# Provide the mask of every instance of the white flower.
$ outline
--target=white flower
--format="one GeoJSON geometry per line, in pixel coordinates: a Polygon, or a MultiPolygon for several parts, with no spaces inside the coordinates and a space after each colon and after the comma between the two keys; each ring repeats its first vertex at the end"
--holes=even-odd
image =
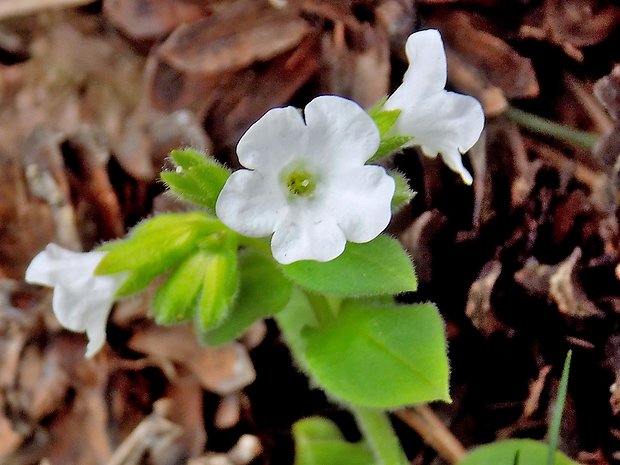
{"type": "Polygon", "coordinates": [[[393,134],[412,136],[413,138],[406,146],[420,146],[426,156],[435,158],[439,153],[448,167],[460,174],[466,184],[472,184],[472,177],[463,165],[461,155],[472,147],[478,139],[484,125],[484,114],[480,104],[475,98],[445,90],[447,75],[446,57],[440,33],[432,29],[417,32],[409,36],[406,45],[406,52],[410,65],[404,76],[402,85],[389,97],[384,106],[384,110],[403,110],[392,129],[393,134]]]}
{"type": "Polygon", "coordinates": [[[53,302],[53,310],[60,324],[71,331],[86,332],[89,340],[86,353],[86,357],[91,357],[101,349],[106,340],[106,323],[115,298],[115,294],[126,278],[126,273],[119,273],[112,275],[94,275],[94,271],[104,256],[105,252],[78,253],[67,250],[54,244],[50,244],[34,258],[26,271],[26,282],[54,287],[53,302]]]}
{"type": "Polygon", "coordinates": [[[395,188],[394,180],[380,166],[365,166],[365,162],[375,154],[380,140],[378,129],[368,114],[354,102],[337,96],[320,96],[306,106],[303,118],[300,111],[292,107],[272,109],[248,129],[237,145],[237,152],[240,163],[249,170],[238,170],[229,177],[217,201],[216,211],[221,221],[235,231],[250,237],[261,237],[273,234],[271,245],[275,259],[284,264],[307,259],[321,261],[333,260],[343,252],[347,240],[360,243],[371,241],[384,230],[391,218],[391,201],[395,188]]]}

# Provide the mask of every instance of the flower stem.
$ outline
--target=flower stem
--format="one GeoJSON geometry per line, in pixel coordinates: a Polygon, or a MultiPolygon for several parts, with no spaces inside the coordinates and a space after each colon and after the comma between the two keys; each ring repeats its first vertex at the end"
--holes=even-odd
{"type": "Polygon", "coordinates": [[[254,248],[263,252],[271,256],[271,249],[270,244],[268,240],[264,238],[253,238],[245,236],[239,234],[238,237],[239,244],[243,246],[250,247],[254,248]]]}
{"type": "Polygon", "coordinates": [[[597,134],[590,132],[582,131],[554,122],[550,120],[509,106],[504,115],[509,119],[521,126],[531,131],[558,139],[581,148],[592,150],[600,138],[597,134]]]}
{"type": "Polygon", "coordinates": [[[319,325],[323,326],[331,321],[336,317],[327,297],[322,295],[313,293],[308,291],[303,291],[306,297],[311,306],[319,325]]]}
{"type": "Polygon", "coordinates": [[[354,413],[358,424],[365,438],[371,447],[375,455],[376,461],[376,465],[403,465],[407,464],[407,459],[401,447],[400,442],[393,429],[388,416],[386,412],[381,410],[368,408],[356,405],[349,405],[349,409],[354,413]]]}

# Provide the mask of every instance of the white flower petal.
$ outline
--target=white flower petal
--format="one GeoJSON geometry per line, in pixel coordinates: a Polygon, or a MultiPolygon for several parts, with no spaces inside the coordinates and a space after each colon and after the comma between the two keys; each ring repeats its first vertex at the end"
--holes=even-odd
{"type": "Polygon", "coordinates": [[[243,136],[238,148],[240,162],[255,171],[239,170],[229,177],[216,203],[216,212],[221,221],[234,230],[247,236],[260,237],[273,233],[271,245],[274,258],[285,265],[300,260],[328,261],[343,253],[347,239],[364,243],[377,236],[388,224],[391,214],[391,200],[394,190],[394,182],[381,167],[365,167],[364,163],[376,152],[380,141],[379,131],[371,117],[354,102],[337,96],[320,96],[305,107],[305,125],[297,112],[289,108],[270,111],[243,136]]]}
{"type": "Polygon", "coordinates": [[[460,152],[457,151],[451,152],[446,151],[441,154],[442,159],[447,166],[453,171],[459,174],[466,185],[471,185],[473,181],[472,177],[468,170],[464,166],[462,160],[462,156],[460,152]]]}
{"type": "Polygon", "coordinates": [[[378,166],[362,166],[343,174],[329,186],[329,190],[326,194],[326,208],[331,211],[339,226],[343,231],[347,240],[359,243],[367,242],[378,236],[387,226],[391,218],[391,202],[395,189],[394,179],[386,173],[384,169],[378,166]]]}
{"type": "Polygon", "coordinates": [[[410,35],[406,44],[406,53],[409,63],[409,67],[404,76],[403,81],[408,83],[408,91],[413,94],[422,95],[429,92],[434,92],[443,90],[447,81],[447,66],[444,46],[439,31],[434,29],[429,29],[416,32],[410,35]]]}
{"type": "Polygon", "coordinates": [[[229,177],[216,202],[216,214],[222,222],[235,231],[250,237],[262,237],[274,232],[279,216],[286,213],[287,207],[286,198],[277,178],[277,172],[263,174],[263,172],[244,170],[238,170],[229,177]]]}
{"type": "Polygon", "coordinates": [[[54,287],[54,292],[52,305],[55,315],[62,326],[76,332],[87,332],[89,342],[86,355],[90,358],[104,345],[107,320],[115,298],[115,294],[127,277],[126,273],[119,273],[112,275],[95,275],[94,271],[104,256],[105,252],[78,253],[66,250],[51,243],[33,259],[26,272],[26,281],[36,284],[41,284],[54,287]]]}
{"type": "Polygon", "coordinates": [[[106,336],[106,325],[114,300],[114,293],[117,287],[107,292],[92,292],[87,295],[58,286],[54,289],[53,302],[54,313],[63,327],[76,332],[86,332],[89,340],[86,356],[89,357],[95,354],[103,346],[106,336]]]}
{"type": "Polygon", "coordinates": [[[288,264],[301,260],[314,260],[322,262],[330,261],[340,255],[345,250],[346,240],[342,231],[331,218],[320,217],[310,210],[296,209],[291,209],[288,215],[284,217],[276,229],[271,242],[272,250],[274,257],[279,263],[288,264]]]}
{"type": "Polygon", "coordinates": [[[311,101],[304,109],[304,114],[310,135],[310,149],[306,151],[308,159],[315,161],[315,166],[324,167],[330,163],[329,169],[338,170],[348,166],[359,166],[373,156],[379,146],[380,138],[379,132],[372,118],[356,103],[350,100],[334,96],[320,96],[311,101]]]}
{"type": "Polygon", "coordinates": [[[307,130],[300,112],[292,106],[284,108],[277,108],[270,110],[247,130],[240,140],[237,146],[237,153],[239,161],[246,168],[258,170],[262,172],[273,172],[280,168],[301,151],[304,151],[307,144],[307,130]]]}
{"type": "Polygon", "coordinates": [[[436,29],[412,33],[407,42],[407,53],[410,63],[402,84],[387,101],[384,108],[388,110],[398,109],[402,111],[390,133],[414,137],[407,146],[420,146],[427,156],[434,157],[440,154],[449,167],[460,174],[465,182],[471,183],[471,176],[463,166],[460,153],[469,150],[477,141],[484,126],[484,115],[481,105],[475,98],[444,90],[446,79],[446,65],[445,54],[439,33],[436,29]]]}
{"type": "Polygon", "coordinates": [[[100,252],[80,253],[67,250],[53,243],[48,245],[45,249],[34,257],[26,271],[25,280],[30,283],[43,285],[52,287],[58,285],[71,285],[77,280],[82,280],[93,274],[94,270],[106,253],[100,252]]]}

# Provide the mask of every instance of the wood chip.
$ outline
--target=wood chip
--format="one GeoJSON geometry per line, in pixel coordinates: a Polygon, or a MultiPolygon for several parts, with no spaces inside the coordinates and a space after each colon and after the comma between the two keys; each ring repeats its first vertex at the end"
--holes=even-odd
{"type": "Polygon", "coordinates": [[[191,74],[216,75],[241,69],[257,61],[266,61],[297,45],[309,31],[307,23],[288,10],[284,11],[272,8],[263,8],[256,12],[256,8],[247,8],[247,3],[241,8],[233,2],[230,9],[192,23],[180,26],[158,49],[159,56],[176,69],[191,74]]]}
{"type": "Polygon", "coordinates": [[[209,13],[208,6],[191,1],[177,0],[105,0],[103,4],[104,13],[112,23],[130,37],[137,40],[155,40],[166,36],[182,24],[197,20],[209,13]]]}

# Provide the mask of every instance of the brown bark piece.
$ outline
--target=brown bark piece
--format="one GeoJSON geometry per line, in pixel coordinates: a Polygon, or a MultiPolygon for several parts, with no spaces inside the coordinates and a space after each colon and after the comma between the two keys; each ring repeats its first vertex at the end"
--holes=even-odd
{"type": "Polygon", "coordinates": [[[257,437],[249,434],[244,434],[239,439],[237,443],[228,453],[210,453],[203,456],[194,458],[188,461],[186,465],[247,465],[260,455],[262,451],[261,443],[257,437]]]}
{"type": "Polygon", "coordinates": [[[620,8],[612,4],[603,5],[600,0],[546,0],[544,6],[545,18],[555,41],[561,44],[567,43],[579,48],[596,44],[605,39],[617,26],[620,19],[620,8]]]}
{"type": "Polygon", "coordinates": [[[200,3],[182,0],[105,0],[103,6],[104,12],[111,23],[121,30],[130,37],[137,40],[154,40],[165,36],[182,24],[197,20],[209,13],[207,7],[209,2],[200,3]]]}
{"type": "Polygon", "coordinates": [[[112,187],[107,171],[107,165],[110,158],[109,145],[106,135],[97,126],[83,126],[76,132],[70,135],[62,145],[65,162],[70,174],[70,183],[76,199],[76,207],[82,226],[81,231],[97,231],[89,237],[83,237],[83,243],[88,250],[101,241],[120,237],[124,232],[124,225],[117,196],[112,187]],[[87,226],[94,223],[94,227],[87,226]]]}
{"type": "Polygon", "coordinates": [[[0,442],[0,462],[4,463],[4,459],[16,451],[24,439],[22,435],[15,430],[9,419],[0,413],[0,438],[2,439],[0,442]]]}
{"type": "Polygon", "coordinates": [[[491,296],[496,282],[500,275],[502,268],[501,262],[497,261],[490,261],[482,269],[476,281],[473,282],[469,291],[465,312],[472,322],[472,323],[483,335],[488,336],[498,332],[506,332],[510,330],[507,326],[497,319],[491,301],[491,296]]]}
{"type": "Polygon", "coordinates": [[[575,278],[575,267],[578,261],[581,257],[581,249],[577,247],[570,256],[559,265],[554,273],[550,276],[549,285],[549,294],[557,304],[560,311],[569,316],[577,318],[601,317],[605,314],[595,306],[587,297],[580,285],[575,278]]]}
{"type": "MultiPolygon", "coordinates": [[[[480,78],[501,89],[505,96],[509,98],[525,98],[538,96],[539,91],[538,82],[531,61],[517,53],[513,48],[500,38],[484,30],[489,22],[480,16],[476,16],[457,10],[434,15],[429,23],[440,30],[448,48],[475,69],[480,78]]],[[[450,71],[450,62],[447,67],[450,71]]]]}
{"type": "Polygon", "coordinates": [[[604,313],[588,298],[577,279],[575,268],[582,252],[578,246],[571,255],[557,265],[540,264],[533,258],[529,259],[525,266],[514,275],[516,281],[524,287],[526,291],[532,295],[540,297],[548,297],[556,303],[560,312],[572,318],[583,319],[593,317],[603,317],[604,313]]]}
{"type": "Polygon", "coordinates": [[[96,0],[21,0],[18,2],[11,0],[0,0],[0,19],[5,19],[20,16],[30,15],[42,11],[52,9],[67,8],[76,7],[92,3],[96,0]]]}
{"type": "Polygon", "coordinates": [[[129,346],[134,350],[154,357],[161,358],[183,365],[196,376],[204,388],[221,395],[226,395],[236,391],[252,383],[255,378],[254,368],[246,350],[241,344],[233,343],[219,347],[203,347],[197,342],[196,337],[188,325],[179,325],[174,327],[163,327],[151,326],[142,331],[136,333],[129,342],[129,346]]]}
{"type": "Polygon", "coordinates": [[[204,451],[207,438],[204,425],[203,402],[203,389],[194,376],[186,376],[179,379],[167,389],[165,399],[169,404],[166,418],[181,428],[182,433],[168,444],[153,444],[151,452],[151,460],[154,465],[167,465],[177,463],[200,454],[204,451]]]}
{"type": "Polygon", "coordinates": [[[616,65],[610,74],[598,80],[594,85],[594,94],[607,110],[612,117],[617,120],[620,119],[620,65],[616,65]]]}
{"type": "Polygon", "coordinates": [[[437,234],[446,224],[447,218],[441,214],[438,210],[431,210],[423,213],[401,234],[399,239],[408,252],[412,254],[413,261],[416,265],[416,273],[418,280],[422,283],[429,283],[432,278],[433,261],[432,263],[433,252],[432,241],[437,234]]]}
{"type": "MultiPolygon", "coordinates": [[[[351,98],[363,107],[368,108],[372,106],[384,96],[388,94],[390,83],[390,54],[388,38],[382,33],[373,29],[369,24],[362,30],[367,37],[367,41],[372,44],[363,51],[350,50],[343,39],[339,40],[335,37],[329,35],[325,35],[322,42],[322,55],[325,66],[321,73],[324,93],[339,95],[351,98]]],[[[336,28],[333,35],[344,34],[343,29],[336,28]]]]}
{"type": "Polygon", "coordinates": [[[191,147],[208,153],[212,151],[212,144],[195,114],[189,110],[179,110],[168,113],[157,111],[147,106],[137,111],[128,119],[125,134],[116,148],[116,157],[124,170],[137,180],[151,182],[157,179],[171,150],[181,147],[191,147]]]}
{"type": "MultiPolygon", "coordinates": [[[[593,151],[593,155],[595,159],[600,160],[601,165],[607,168],[611,181],[610,186],[613,193],[617,192],[620,187],[620,65],[616,65],[610,74],[597,81],[594,86],[594,92],[596,96],[615,120],[615,124],[608,133],[603,136],[601,141],[593,151]]],[[[618,201],[618,196],[614,195],[614,204],[617,205],[618,201]]]]}
{"type": "MultiPolygon", "coordinates": [[[[253,67],[237,73],[218,88],[213,104],[209,109],[205,123],[209,134],[217,145],[227,148],[233,148],[247,128],[271,108],[285,105],[298,90],[304,84],[312,77],[319,67],[320,54],[318,40],[313,36],[303,41],[297,49],[285,53],[265,64],[257,64],[253,67]]],[[[236,166],[237,160],[230,160],[231,166],[236,166]]]]}
{"type": "Polygon", "coordinates": [[[69,185],[64,170],[64,164],[59,146],[62,135],[39,125],[24,142],[22,148],[24,155],[24,167],[30,193],[35,197],[48,204],[51,209],[52,216],[55,226],[55,240],[62,246],[74,250],[81,250],[81,244],[75,218],[75,213],[71,204],[69,185]]]}
{"type": "Polygon", "coordinates": [[[29,195],[23,170],[20,162],[14,158],[0,152],[0,218],[0,278],[6,277],[16,279],[21,279],[30,259],[49,242],[53,240],[56,234],[53,210],[51,206],[46,202],[29,195]],[[29,231],[28,235],[23,233],[29,231]]]}
{"type": "Polygon", "coordinates": [[[522,37],[533,38],[539,40],[548,40],[561,46],[567,55],[578,61],[583,61],[582,47],[591,46],[599,43],[608,37],[617,26],[620,19],[620,7],[597,0],[546,0],[541,8],[532,12],[525,24],[522,25],[520,33],[522,37]]]}
{"type": "Polygon", "coordinates": [[[241,69],[257,61],[266,61],[298,44],[309,31],[307,23],[289,10],[279,10],[268,7],[260,9],[244,6],[240,9],[239,4],[232,2],[231,9],[187,25],[180,26],[158,49],[158,54],[169,64],[179,71],[209,75],[216,75],[241,69]]]}

